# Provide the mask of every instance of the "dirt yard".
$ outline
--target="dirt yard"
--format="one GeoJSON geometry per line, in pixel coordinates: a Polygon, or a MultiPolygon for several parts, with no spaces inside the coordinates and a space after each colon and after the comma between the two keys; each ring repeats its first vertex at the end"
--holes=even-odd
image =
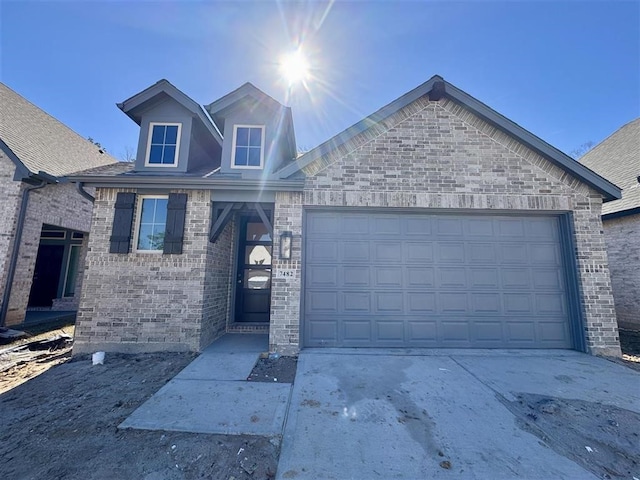
{"type": "MultiPolygon", "coordinates": [[[[107,354],[105,364],[93,366],[89,356],[71,360],[70,346],[63,341],[54,342],[52,351],[20,349],[14,348],[34,340],[30,338],[0,347],[0,456],[3,460],[2,478],[6,480],[21,479],[105,479],[182,480],[201,479],[241,480],[248,479],[262,480],[273,478],[276,471],[280,440],[262,437],[211,435],[153,431],[118,430],[117,425],[190,362],[195,356],[191,354],[159,354],[129,355],[107,354]]],[[[292,381],[295,376],[296,360],[290,357],[260,358],[248,381],[292,381]]],[[[640,370],[640,333],[621,332],[626,365],[640,370]]],[[[521,398],[519,403],[507,406],[516,414],[519,409],[529,420],[540,399],[535,398],[521,398]]],[[[632,459],[625,458],[622,463],[604,465],[597,472],[605,478],[622,478],[615,474],[628,468],[632,459]]],[[[38,335],[35,339],[72,336],[73,326],[38,335]]],[[[545,414],[536,413],[537,422],[529,422],[532,433],[539,434],[536,424],[545,419],[545,414]]],[[[620,423],[616,412],[609,412],[603,419],[620,423]]],[[[565,412],[565,406],[560,399],[554,399],[557,409],[565,412]]],[[[592,432],[596,429],[587,425],[578,425],[580,431],[592,432]]],[[[565,444],[561,442],[551,447],[562,451],[565,444]]]]}
{"type": "MultiPolygon", "coordinates": [[[[117,425],[196,357],[191,354],[161,354],[129,355],[107,354],[105,364],[93,366],[89,357],[70,359],[70,348],[66,347],[45,357],[38,353],[36,358],[11,367],[7,355],[0,355],[0,416],[3,424],[0,430],[0,456],[3,460],[2,475],[3,480],[24,479],[134,479],[157,480],[189,479],[260,480],[273,478],[276,472],[280,438],[192,434],[174,432],[118,430],[117,425]]],[[[276,375],[291,380],[295,373],[295,364],[281,357],[276,361],[262,360],[252,375],[271,382],[276,375]]],[[[50,334],[72,334],[72,326],[50,334]]]]}

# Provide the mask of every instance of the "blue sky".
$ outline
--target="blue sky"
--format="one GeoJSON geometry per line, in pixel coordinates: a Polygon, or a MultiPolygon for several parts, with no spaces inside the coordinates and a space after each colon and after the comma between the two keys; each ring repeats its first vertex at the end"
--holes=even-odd
{"type": "Polygon", "coordinates": [[[164,77],[201,104],[207,104],[249,81],[280,101],[292,106],[298,147],[310,149],[437,74],[568,154],[589,140],[598,143],[622,125],[640,116],[640,1],[416,1],[288,2],[264,1],[206,2],[22,1],[0,0],[0,78],[4,83],[87,138],[91,135],[117,157],[137,144],[138,127],[114,106],[164,77]],[[314,71],[306,89],[299,86],[289,89],[277,66],[278,57],[301,44],[314,71]]]}

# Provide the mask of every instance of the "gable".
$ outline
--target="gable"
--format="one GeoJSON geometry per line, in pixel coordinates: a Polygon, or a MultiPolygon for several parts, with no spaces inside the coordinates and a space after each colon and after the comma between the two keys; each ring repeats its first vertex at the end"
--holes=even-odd
{"type": "Polygon", "coordinates": [[[329,155],[305,168],[308,189],[351,189],[359,191],[435,192],[457,194],[486,194],[512,196],[552,196],[578,193],[586,197],[595,192],[593,188],[500,131],[451,100],[431,101],[426,97],[422,97],[387,119],[387,129],[344,155],[329,155]]]}
{"type": "Polygon", "coordinates": [[[331,163],[328,159],[345,154],[370,140],[388,129],[392,125],[411,114],[411,109],[426,99],[435,102],[452,102],[489,126],[490,130],[506,134],[510,148],[516,150],[527,149],[542,157],[565,172],[599,192],[605,201],[620,198],[620,191],[616,186],[519,126],[444,80],[438,76],[434,76],[428,81],[319,146],[304,154],[291,164],[285,166],[278,172],[281,178],[287,178],[298,175],[303,172],[307,176],[331,163]]]}

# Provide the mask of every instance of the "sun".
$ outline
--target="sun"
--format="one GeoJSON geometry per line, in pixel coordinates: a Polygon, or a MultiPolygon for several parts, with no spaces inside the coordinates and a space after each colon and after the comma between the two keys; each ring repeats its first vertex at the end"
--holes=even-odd
{"type": "Polygon", "coordinates": [[[300,48],[299,48],[294,51],[282,57],[279,62],[280,72],[284,79],[288,82],[290,86],[299,83],[304,82],[309,76],[309,64],[305,56],[300,48]]]}

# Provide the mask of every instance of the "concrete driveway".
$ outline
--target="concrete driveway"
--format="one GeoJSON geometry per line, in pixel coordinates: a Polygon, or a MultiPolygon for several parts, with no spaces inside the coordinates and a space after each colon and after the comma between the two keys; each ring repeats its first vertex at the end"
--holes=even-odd
{"type": "MultiPolygon", "coordinates": [[[[581,433],[564,434],[563,425],[591,421],[597,416],[613,425],[633,423],[640,429],[640,373],[602,359],[572,351],[434,351],[422,352],[379,350],[330,349],[301,352],[284,435],[277,475],[281,479],[455,479],[467,478],[490,479],[598,479],[580,460],[598,462],[604,448],[601,444],[586,445],[581,433]],[[575,422],[560,416],[555,430],[537,425],[565,411],[582,417],[575,422]],[[539,396],[547,402],[541,413],[529,405],[539,396]]],[[[631,438],[630,452],[640,451],[631,438]]],[[[640,471],[622,478],[640,477],[640,471]]],[[[588,438],[591,426],[583,427],[588,438]]]]}

